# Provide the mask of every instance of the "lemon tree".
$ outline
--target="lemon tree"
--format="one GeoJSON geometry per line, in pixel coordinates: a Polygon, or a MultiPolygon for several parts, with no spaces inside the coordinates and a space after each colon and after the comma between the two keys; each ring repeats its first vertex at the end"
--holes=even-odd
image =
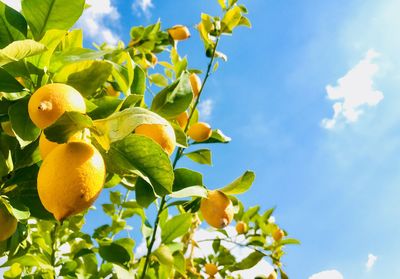
{"type": "Polygon", "coordinates": [[[249,190],[255,178],[253,171],[246,171],[227,185],[207,188],[201,173],[177,164],[185,156],[197,164],[212,165],[212,151],[207,146],[229,143],[230,139],[219,129],[199,120],[198,105],[208,80],[226,58],[219,48],[219,42],[239,27],[251,27],[246,8],[235,0],[217,0],[221,13],[215,16],[202,13],[194,30],[180,24],[170,27],[163,27],[160,21],[148,26],[132,26],[129,42],[111,46],[106,44],[83,47],[83,30],[72,28],[86,7],[84,0],[22,0],[22,12],[16,11],[0,1],[0,149],[0,258],[3,264],[0,269],[5,278],[240,278],[240,270],[250,269],[262,260],[269,260],[275,272],[256,275],[260,278],[287,278],[281,260],[286,245],[299,243],[273,221],[273,208],[262,211],[260,206],[246,208],[239,200],[241,194],[249,190]],[[188,59],[178,52],[177,44],[183,44],[195,34],[199,35],[209,62],[204,69],[191,68],[188,59]],[[251,252],[244,258],[236,258],[231,246],[248,248],[251,252]],[[214,235],[208,239],[197,239],[198,231],[208,229],[214,235]],[[100,195],[109,199],[103,205],[92,206],[100,195]],[[212,253],[195,253],[210,244],[212,253]],[[84,227],[85,222],[96,225],[91,231],[84,227]],[[142,238],[145,250],[138,252],[142,238]]]}

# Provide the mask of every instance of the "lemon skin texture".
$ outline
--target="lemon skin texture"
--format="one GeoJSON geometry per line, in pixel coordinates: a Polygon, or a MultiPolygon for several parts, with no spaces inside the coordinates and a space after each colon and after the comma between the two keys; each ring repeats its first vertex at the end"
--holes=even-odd
{"type": "Polygon", "coordinates": [[[174,130],[171,126],[159,124],[141,124],[135,129],[135,133],[146,136],[152,139],[160,145],[164,151],[170,155],[172,154],[175,148],[176,142],[174,130]]]}
{"type": "Polygon", "coordinates": [[[52,124],[66,111],[75,111],[85,113],[86,109],[85,101],[79,92],[69,85],[63,84],[55,83],[53,84],[44,85],[35,92],[30,99],[28,105],[28,109],[29,115],[33,123],[39,128],[44,129],[52,124]]]}
{"type": "Polygon", "coordinates": [[[217,190],[213,190],[208,192],[207,198],[203,198],[200,206],[200,210],[206,222],[211,226],[215,228],[220,229],[225,227],[230,224],[233,218],[234,214],[234,209],[231,200],[222,192],[217,190]]]}
{"type": "Polygon", "coordinates": [[[38,173],[37,186],[40,200],[45,208],[54,215],[57,220],[62,220],[72,215],[82,212],[91,206],[101,192],[105,179],[106,172],[104,162],[102,157],[98,150],[92,145],[84,142],[68,142],[68,143],[57,146],[46,158],[43,162],[38,173]]]}
{"type": "Polygon", "coordinates": [[[193,140],[197,142],[201,142],[205,141],[210,138],[212,134],[212,130],[209,124],[202,122],[198,122],[190,126],[190,127],[187,133],[193,140]]]}

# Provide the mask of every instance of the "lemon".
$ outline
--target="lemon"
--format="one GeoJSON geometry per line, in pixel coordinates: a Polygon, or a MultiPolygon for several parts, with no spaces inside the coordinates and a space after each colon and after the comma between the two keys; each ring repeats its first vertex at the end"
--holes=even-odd
{"type": "Polygon", "coordinates": [[[220,229],[225,227],[230,224],[233,218],[234,214],[234,209],[231,200],[222,192],[217,190],[213,190],[208,192],[208,197],[201,200],[200,210],[206,222],[211,226],[215,228],[220,229]]]}
{"type": "MultiPolygon", "coordinates": [[[[55,148],[60,145],[60,144],[51,141],[47,139],[44,133],[41,133],[39,140],[39,150],[42,160],[44,160],[49,153],[55,148]]],[[[84,133],[86,132],[79,131],[71,136],[68,140],[68,142],[84,141],[85,142],[90,143],[90,139],[88,139],[86,134],[84,133]]],[[[90,133],[89,130],[87,133],[91,134],[90,133]]]]}
{"type": "Polygon", "coordinates": [[[205,266],[205,270],[206,274],[207,274],[211,276],[213,276],[218,273],[218,269],[216,265],[212,263],[206,263],[205,266]]]}
{"type": "Polygon", "coordinates": [[[210,138],[212,134],[212,130],[209,124],[202,122],[197,122],[190,127],[187,133],[191,138],[197,142],[201,142],[205,141],[210,138]]]}
{"type": "Polygon", "coordinates": [[[248,231],[248,227],[246,223],[242,221],[241,221],[237,223],[235,228],[238,234],[244,234],[248,231]]]}
{"type": "Polygon", "coordinates": [[[183,25],[176,25],[169,29],[168,30],[169,35],[174,39],[174,40],[179,41],[188,39],[190,37],[190,33],[187,27],[183,25]]]}
{"type": "Polygon", "coordinates": [[[37,180],[37,187],[40,199],[43,205],[48,211],[52,213],[57,220],[61,220],[71,215],[79,213],[90,207],[100,193],[105,180],[105,165],[102,157],[98,150],[91,144],[83,142],[68,142],[68,143],[57,146],[46,158],[40,168],[37,180]]]}
{"type": "Polygon", "coordinates": [[[198,75],[194,73],[190,74],[189,78],[193,93],[196,98],[199,94],[201,87],[202,83],[198,75]]]}
{"type": "Polygon", "coordinates": [[[11,236],[13,235],[16,230],[17,226],[17,221],[14,216],[11,215],[6,208],[2,205],[0,205],[0,241],[3,241],[7,239],[11,236]]]}
{"type": "Polygon", "coordinates": [[[272,271],[269,275],[267,279],[277,279],[277,275],[275,271],[272,271]]]}
{"type": "Polygon", "coordinates": [[[75,111],[85,113],[86,109],[85,101],[79,92],[72,87],[64,84],[55,83],[42,86],[36,91],[29,100],[28,107],[29,116],[35,125],[40,128],[43,129],[51,125],[66,111],[75,111]]]}
{"type": "Polygon", "coordinates": [[[176,120],[181,128],[184,129],[185,129],[186,125],[187,125],[188,119],[189,117],[187,112],[185,111],[183,112],[176,117],[176,120]]]}
{"type": "Polygon", "coordinates": [[[12,126],[10,121],[5,121],[7,122],[1,122],[1,128],[3,129],[4,133],[8,135],[9,136],[14,137],[16,136],[13,130],[12,131],[12,126]]]}
{"type": "Polygon", "coordinates": [[[277,242],[278,242],[283,238],[285,234],[284,234],[283,230],[279,229],[278,229],[274,231],[272,235],[273,239],[277,242]]]}
{"type": "Polygon", "coordinates": [[[160,145],[164,151],[171,155],[175,148],[176,142],[175,135],[174,131],[171,126],[167,125],[157,124],[141,124],[135,129],[135,133],[146,136],[152,139],[160,145]]]}

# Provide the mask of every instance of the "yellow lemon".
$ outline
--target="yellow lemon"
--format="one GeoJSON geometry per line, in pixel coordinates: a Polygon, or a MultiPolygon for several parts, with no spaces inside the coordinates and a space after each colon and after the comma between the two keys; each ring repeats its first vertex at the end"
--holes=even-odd
{"type": "Polygon", "coordinates": [[[85,113],[86,109],[85,101],[79,92],[72,87],[64,84],[56,83],[45,85],[38,89],[31,97],[28,104],[29,115],[34,124],[39,128],[44,129],[52,124],[66,111],[75,111],[85,113]]]}
{"type": "Polygon", "coordinates": [[[241,221],[237,223],[235,228],[238,234],[244,234],[248,231],[248,227],[246,223],[242,221],[241,221]]]}
{"type": "Polygon", "coordinates": [[[269,275],[267,279],[277,279],[277,275],[275,271],[272,271],[269,275]]]}
{"type": "Polygon", "coordinates": [[[70,142],[58,146],[47,156],[40,168],[37,180],[37,187],[40,199],[43,205],[48,211],[52,213],[57,220],[61,220],[71,215],[79,213],[91,206],[101,191],[105,180],[106,171],[104,162],[102,157],[98,150],[92,145],[84,142],[70,142]]]}
{"type": "Polygon", "coordinates": [[[206,263],[205,266],[205,270],[206,274],[211,275],[209,276],[213,276],[218,273],[218,268],[215,264],[211,263],[206,263]]]}
{"type": "Polygon", "coordinates": [[[201,142],[205,141],[210,138],[212,134],[212,130],[209,124],[202,122],[197,122],[190,127],[187,133],[191,138],[197,142],[201,142]]]}
{"type": "Polygon", "coordinates": [[[169,29],[168,30],[169,35],[174,39],[174,40],[179,41],[188,39],[190,37],[190,33],[187,27],[183,25],[176,25],[169,29]]]}
{"type": "Polygon", "coordinates": [[[185,129],[186,126],[188,121],[189,116],[187,112],[185,111],[183,112],[176,117],[176,120],[181,128],[184,129],[185,129]]]}
{"type": "Polygon", "coordinates": [[[3,130],[5,133],[6,134],[12,137],[15,137],[15,134],[13,130],[12,131],[12,126],[10,121],[5,121],[7,122],[1,122],[1,126],[3,130]]]}
{"type": "Polygon", "coordinates": [[[141,124],[135,129],[135,133],[138,134],[146,136],[152,139],[160,145],[163,149],[166,152],[170,155],[172,154],[175,148],[176,140],[174,131],[171,126],[167,125],[157,124],[141,124]]]}
{"type": "Polygon", "coordinates": [[[189,78],[193,93],[196,98],[199,94],[202,84],[201,80],[197,74],[193,73],[191,74],[190,74],[189,78]]]}
{"type": "Polygon", "coordinates": [[[215,228],[220,229],[225,227],[230,224],[233,218],[234,214],[234,209],[231,200],[222,192],[217,190],[213,190],[208,192],[208,197],[201,200],[200,210],[206,222],[211,226],[215,228]]]}
{"type": "Polygon", "coordinates": [[[7,239],[11,236],[13,235],[16,230],[17,226],[17,221],[14,216],[12,216],[4,206],[5,205],[0,205],[0,241],[3,241],[7,239]]]}
{"type": "MultiPolygon", "coordinates": [[[[47,139],[43,132],[41,134],[39,140],[39,150],[42,160],[44,160],[49,153],[55,148],[60,145],[60,144],[51,141],[47,139]]],[[[89,130],[87,133],[82,131],[79,131],[71,136],[68,141],[69,142],[83,141],[87,143],[90,143],[90,139],[88,138],[89,130]]]]}
{"type": "Polygon", "coordinates": [[[283,230],[279,229],[278,229],[274,231],[272,235],[273,239],[277,242],[278,242],[283,238],[285,234],[284,234],[283,230]]]}

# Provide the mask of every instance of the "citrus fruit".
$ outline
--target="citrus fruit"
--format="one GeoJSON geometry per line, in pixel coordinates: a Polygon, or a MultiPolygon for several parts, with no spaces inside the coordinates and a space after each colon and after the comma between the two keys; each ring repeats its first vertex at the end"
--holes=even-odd
{"type": "Polygon", "coordinates": [[[99,194],[105,181],[105,165],[102,157],[98,150],[91,144],[83,142],[68,142],[68,143],[57,146],[46,158],[43,162],[38,173],[37,186],[39,197],[43,205],[48,211],[52,213],[57,220],[62,220],[69,216],[83,211],[89,207],[95,200],[99,194]]]}
{"type": "Polygon", "coordinates": [[[189,78],[193,93],[196,98],[199,94],[201,87],[202,83],[198,75],[194,73],[190,74],[189,78]]]}
{"type": "Polygon", "coordinates": [[[283,230],[279,229],[278,229],[274,231],[272,235],[273,239],[277,242],[278,242],[283,238],[285,234],[284,234],[283,230]]]}
{"type": "Polygon", "coordinates": [[[168,28],[168,32],[170,36],[171,36],[173,40],[179,41],[188,39],[190,37],[190,33],[187,27],[183,25],[176,25],[169,29],[168,28]]]}
{"type": "Polygon", "coordinates": [[[31,97],[28,104],[28,110],[30,118],[37,127],[44,129],[52,124],[66,111],[75,111],[85,113],[86,109],[85,101],[79,92],[69,85],[56,83],[45,85],[38,89],[31,97]]]}
{"type": "Polygon", "coordinates": [[[211,275],[209,276],[213,276],[218,273],[218,268],[215,264],[211,263],[206,263],[205,266],[205,270],[206,274],[211,275]]]}
{"type": "Polygon", "coordinates": [[[277,275],[275,271],[272,271],[269,275],[267,279],[277,279],[277,275]]]}
{"type": "Polygon", "coordinates": [[[184,129],[185,129],[186,126],[188,121],[189,116],[187,112],[185,111],[183,112],[176,117],[176,120],[181,128],[184,129]]]}
{"type": "Polygon", "coordinates": [[[244,234],[248,231],[248,227],[246,223],[242,221],[241,221],[237,223],[235,228],[238,234],[244,234]]]}
{"type": "Polygon", "coordinates": [[[135,133],[138,134],[146,136],[152,139],[160,145],[164,151],[168,153],[170,155],[172,154],[175,148],[176,141],[175,139],[175,135],[174,131],[172,127],[168,125],[156,124],[141,124],[135,129],[135,133]]]}
{"type": "Polygon", "coordinates": [[[5,133],[6,134],[12,137],[15,137],[15,134],[13,130],[12,129],[11,122],[9,121],[5,121],[7,122],[1,122],[1,127],[5,133]]]}
{"type": "Polygon", "coordinates": [[[201,142],[205,141],[210,138],[212,134],[212,130],[209,124],[202,122],[197,122],[190,127],[187,133],[193,140],[197,142],[201,142]]]}
{"type": "Polygon", "coordinates": [[[215,228],[220,229],[225,227],[230,224],[233,218],[234,214],[234,209],[231,200],[222,192],[217,190],[213,190],[208,192],[207,198],[203,198],[201,202],[200,209],[203,216],[206,222],[211,226],[215,228]]]}
{"type": "Polygon", "coordinates": [[[0,205],[0,241],[3,241],[7,239],[12,235],[13,235],[16,230],[17,226],[17,221],[14,216],[11,215],[5,207],[4,205],[0,205]]]}

